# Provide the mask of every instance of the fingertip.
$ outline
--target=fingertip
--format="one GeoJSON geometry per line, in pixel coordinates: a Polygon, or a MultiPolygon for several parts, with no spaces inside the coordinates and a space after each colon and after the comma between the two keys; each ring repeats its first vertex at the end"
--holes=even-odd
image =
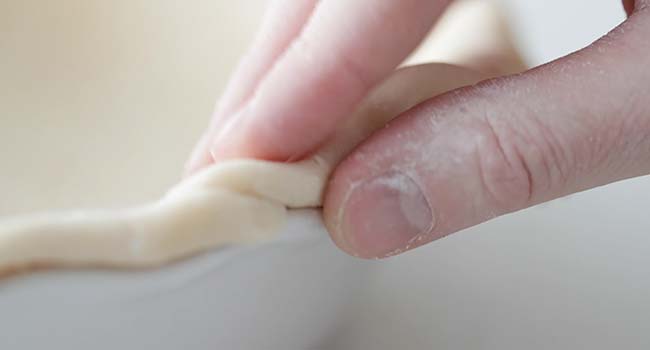
{"type": "Polygon", "coordinates": [[[267,159],[255,152],[250,145],[255,143],[255,138],[249,137],[247,129],[239,121],[236,116],[226,123],[222,129],[211,138],[208,149],[211,158],[214,162],[221,161],[228,159],[239,158],[254,158],[267,159]]]}
{"type": "Polygon", "coordinates": [[[185,163],[183,171],[183,178],[186,178],[194,174],[204,168],[213,163],[214,161],[209,149],[210,141],[210,135],[206,132],[201,137],[195,146],[187,162],[185,163]]]}
{"type": "Polygon", "coordinates": [[[337,246],[353,256],[369,259],[379,259],[389,257],[411,249],[424,243],[425,239],[435,226],[435,216],[427,198],[417,181],[405,172],[391,170],[375,175],[366,169],[363,163],[348,161],[336,174],[330,184],[324,207],[324,218],[331,236],[337,246]]]}
{"type": "Polygon", "coordinates": [[[345,211],[344,205],[346,194],[346,186],[342,184],[340,178],[335,175],[329,183],[327,187],[323,205],[323,220],[329,234],[336,246],[351,256],[362,258],[348,243],[344,234],[341,229],[342,217],[345,211]]]}
{"type": "Polygon", "coordinates": [[[214,162],[235,158],[263,158],[256,154],[251,152],[250,145],[255,143],[256,137],[249,135],[249,130],[248,126],[246,108],[244,108],[231,116],[218,130],[212,134],[208,141],[207,147],[207,151],[214,162]]]}

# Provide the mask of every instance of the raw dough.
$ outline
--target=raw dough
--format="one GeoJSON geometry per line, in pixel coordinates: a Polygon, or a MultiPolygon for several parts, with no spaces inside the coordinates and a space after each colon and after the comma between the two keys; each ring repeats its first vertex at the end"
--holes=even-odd
{"type": "MultiPolygon", "coordinates": [[[[314,155],[303,161],[291,164],[252,160],[231,160],[214,165],[172,189],[158,202],[136,208],[119,211],[89,211],[31,216],[7,220],[0,222],[0,272],[34,265],[59,266],[95,266],[138,267],[155,266],[225,244],[255,242],[271,238],[284,226],[287,208],[320,207],[326,181],[334,166],[360,142],[395,116],[428,98],[455,88],[475,83],[496,73],[478,73],[476,65],[467,64],[474,69],[444,64],[429,64],[399,70],[372,92],[359,107],[352,118],[314,155]]],[[[499,73],[513,73],[523,69],[518,56],[507,40],[502,46],[498,42],[490,48],[490,57],[502,57],[507,64],[501,64],[499,73]]],[[[464,53],[463,63],[471,62],[471,56],[464,53]]],[[[484,52],[474,52],[475,57],[485,57],[484,52]]],[[[499,24],[492,31],[503,30],[499,24]]]]}

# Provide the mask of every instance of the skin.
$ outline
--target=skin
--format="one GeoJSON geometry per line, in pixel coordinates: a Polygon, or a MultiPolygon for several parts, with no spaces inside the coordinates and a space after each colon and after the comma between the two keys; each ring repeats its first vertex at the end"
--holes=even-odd
{"type": "MultiPolygon", "coordinates": [[[[408,111],[361,143],[335,170],[325,196],[324,219],[335,243],[348,253],[365,258],[382,258],[408,250],[494,217],[597,186],[650,173],[650,70],[650,0],[623,1],[630,18],[617,28],[587,48],[521,74],[499,77],[428,100],[408,111]]],[[[187,164],[190,174],[216,161],[239,156],[281,161],[301,159],[322,144],[375,85],[384,79],[416,47],[446,5],[446,1],[341,0],[305,1],[275,0],[256,42],[235,73],[210,126],[187,164]],[[295,16],[286,16],[286,11],[294,11],[295,16]]]]}

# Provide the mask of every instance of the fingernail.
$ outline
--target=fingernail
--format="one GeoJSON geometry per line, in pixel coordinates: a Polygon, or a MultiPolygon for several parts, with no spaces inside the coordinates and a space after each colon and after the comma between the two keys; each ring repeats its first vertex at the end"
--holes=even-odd
{"type": "Polygon", "coordinates": [[[209,137],[208,133],[204,133],[200,139],[197,143],[184,167],[183,177],[187,177],[191,175],[212,163],[213,159],[210,153],[209,148],[209,137]]]}
{"type": "Polygon", "coordinates": [[[221,160],[230,157],[233,149],[237,149],[238,144],[236,135],[233,133],[242,131],[242,116],[243,112],[240,112],[232,117],[223,124],[217,134],[215,134],[210,147],[210,154],[214,160],[221,160]]]}
{"type": "Polygon", "coordinates": [[[354,188],[343,206],[343,217],[341,223],[342,240],[356,255],[366,258],[378,258],[390,256],[408,249],[417,238],[431,231],[435,220],[429,203],[417,183],[410,177],[401,172],[390,172],[362,183],[354,188]]]}

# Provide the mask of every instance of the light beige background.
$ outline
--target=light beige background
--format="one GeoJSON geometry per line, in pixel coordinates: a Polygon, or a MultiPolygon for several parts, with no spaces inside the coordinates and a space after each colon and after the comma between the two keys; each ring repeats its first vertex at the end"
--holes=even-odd
{"type": "MultiPolygon", "coordinates": [[[[120,206],[153,198],[178,179],[182,163],[211,112],[214,101],[251,36],[263,7],[263,1],[83,0],[0,0],[0,216],[43,209],[85,206],[120,206]]],[[[548,348],[646,348],[650,341],[650,281],[647,277],[650,264],[650,218],[647,214],[650,180],[643,178],[574,196],[493,221],[384,263],[385,274],[374,282],[366,304],[358,305],[358,319],[342,328],[347,330],[332,347],[352,349],[383,348],[543,349],[548,348]]],[[[623,19],[618,0],[530,1],[504,0],[513,16],[522,46],[532,63],[542,63],[588,44],[623,19]]]]}
{"type": "Polygon", "coordinates": [[[52,1],[30,0],[0,0],[0,160],[0,216],[49,208],[68,208],[82,206],[120,206],[156,197],[167,187],[178,180],[184,160],[209,117],[216,99],[237,59],[245,48],[264,6],[260,1],[219,1],[131,0],[103,1],[71,0],[52,1]]]}

